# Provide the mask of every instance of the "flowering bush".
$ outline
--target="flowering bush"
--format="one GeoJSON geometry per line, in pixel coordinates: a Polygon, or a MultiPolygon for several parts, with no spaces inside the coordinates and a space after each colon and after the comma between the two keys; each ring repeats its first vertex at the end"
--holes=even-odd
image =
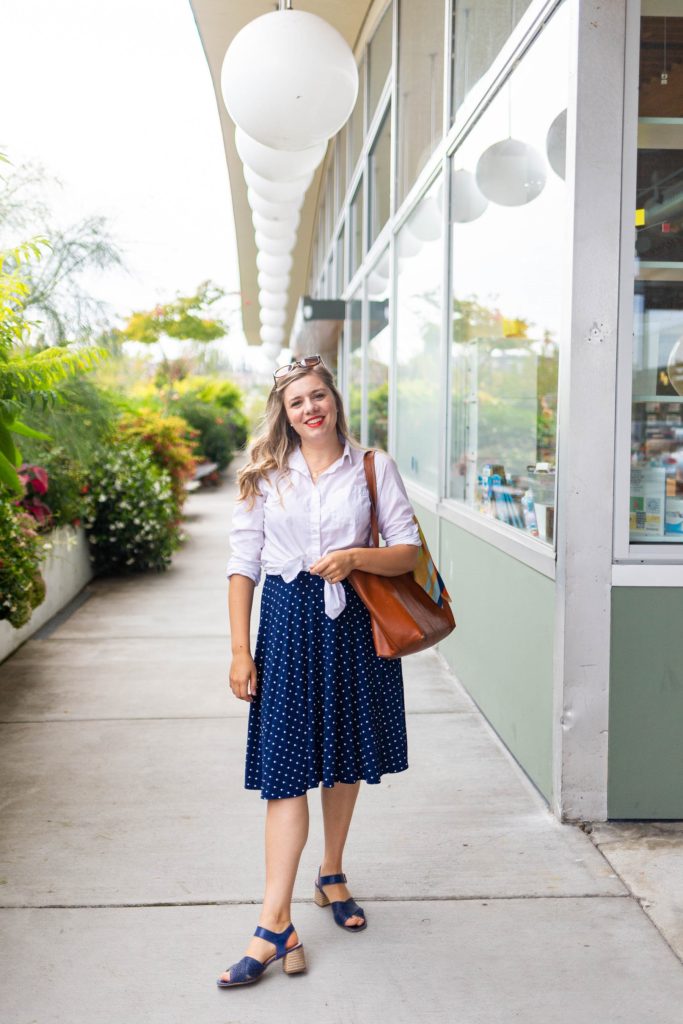
{"type": "MultiPolygon", "coordinates": [[[[83,513],[83,488],[89,469],[74,458],[63,446],[57,444],[40,454],[40,464],[46,475],[47,489],[44,495],[44,501],[51,514],[50,522],[45,525],[55,527],[70,524],[74,526],[80,525],[83,513]]],[[[22,506],[35,515],[33,508],[28,506],[22,500],[22,506]]]]}
{"type": "Polygon", "coordinates": [[[51,527],[53,517],[51,508],[42,500],[42,496],[46,494],[48,489],[48,473],[43,466],[23,463],[18,472],[18,476],[25,489],[24,495],[16,504],[32,516],[39,530],[46,530],[51,527]]]}
{"type": "Polygon", "coordinates": [[[10,496],[0,496],[0,619],[6,619],[16,628],[23,626],[29,619],[33,610],[45,599],[45,584],[39,569],[40,557],[42,553],[42,542],[34,528],[35,522],[29,514],[15,506],[10,496]]]}
{"type": "Polygon", "coordinates": [[[184,538],[180,532],[178,507],[174,498],[170,474],[157,466],[145,446],[129,442],[101,452],[101,457],[91,469],[85,491],[85,511],[83,523],[91,546],[91,558],[97,572],[133,572],[151,569],[162,571],[170,564],[172,553],[184,538]]]}
{"type": "Polygon", "coordinates": [[[187,495],[184,483],[193,476],[196,465],[195,456],[197,431],[192,429],[184,419],[178,416],[164,416],[153,410],[141,409],[137,413],[122,416],[119,422],[119,436],[124,439],[142,442],[150,451],[153,462],[170,476],[173,495],[177,508],[181,508],[187,495]]]}

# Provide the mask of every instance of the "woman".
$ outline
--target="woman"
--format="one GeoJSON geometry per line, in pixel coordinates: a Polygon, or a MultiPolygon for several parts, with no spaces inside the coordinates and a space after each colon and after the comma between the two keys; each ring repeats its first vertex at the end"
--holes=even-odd
{"type": "Polygon", "coordinates": [[[291,899],[299,861],[308,833],[307,790],[321,786],[325,847],[314,890],[317,905],[332,905],[335,922],[349,932],[366,928],[365,914],[350,895],[342,869],[342,856],[361,780],[376,785],[385,773],[404,771],[408,766],[401,661],[381,659],[374,652],[369,614],[346,579],[354,568],[392,577],[413,570],[421,545],[411,506],[394,462],[385,453],[376,452],[378,522],[386,547],[370,548],[370,507],[361,448],[350,437],[340,394],[319,355],[279,368],[266,406],[265,429],[252,446],[249,463],[239,472],[239,490],[230,537],[231,555],[227,568],[232,649],[230,687],[237,698],[250,702],[244,784],[266,798],[266,885],[259,923],[243,958],[218,978],[220,988],[256,982],[269,963],[282,958],[286,974],[305,970],[304,950],[291,921],[291,899]],[[254,587],[264,569],[265,573],[258,637],[253,659],[250,648],[250,621],[254,587]]]}

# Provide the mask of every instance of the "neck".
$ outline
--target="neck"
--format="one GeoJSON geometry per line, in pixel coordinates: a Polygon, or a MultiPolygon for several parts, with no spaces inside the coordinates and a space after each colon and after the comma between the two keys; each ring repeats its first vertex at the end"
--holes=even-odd
{"type": "Polygon", "coordinates": [[[328,440],[323,444],[312,444],[301,441],[301,447],[302,453],[307,463],[314,468],[333,461],[340,457],[345,447],[336,434],[334,437],[328,440]]]}

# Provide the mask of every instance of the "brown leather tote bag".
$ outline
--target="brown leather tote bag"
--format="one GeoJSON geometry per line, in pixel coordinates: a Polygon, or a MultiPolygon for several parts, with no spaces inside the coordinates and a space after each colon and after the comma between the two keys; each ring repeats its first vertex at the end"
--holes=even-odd
{"type": "MultiPolygon", "coordinates": [[[[448,599],[444,595],[442,605],[437,604],[415,579],[412,572],[394,576],[383,576],[360,570],[353,570],[347,579],[370,612],[375,650],[378,656],[390,659],[398,658],[427,649],[445,638],[456,626],[448,599]]],[[[377,491],[374,456],[374,451],[367,451],[364,457],[364,467],[370,496],[372,540],[373,546],[379,547],[379,533],[377,517],[377,491]]]]}

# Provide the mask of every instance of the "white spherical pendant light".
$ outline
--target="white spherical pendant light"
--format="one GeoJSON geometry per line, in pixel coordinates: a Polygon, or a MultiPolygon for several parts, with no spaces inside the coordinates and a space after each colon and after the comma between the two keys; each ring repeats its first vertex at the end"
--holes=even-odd
{"type": "Polygon", "coordinates": [[[551,168],[560,178],[565,179],[566,173],[566,143],[567,121],[567,110],[563,109],[556,117],[550,125],[546,138],[546,152],[551,168]]]}
{"type": "Polygon", "coordinates": [[[325,155],[327,145],[324,141],[318,145],[299,150],[277,150],[262,144],[245,133],[238,127],[235,132],[235,141],[238,154],[244,165],[249,167],[262,177],[272,181],[289,181],[315,171],[325,155]]]}
{"type": "Polygon", "coordinates": [[[260,16],[250,22],[235,36],[224,58],[221,78],[222,92],[228,112],[237,125],[264,145],[281,150],[299,150],[325,142],[343,126],[354,107],[358,90],[358,72],[352,51],[338,31],[318,16],[305,11],[281,10],[260,16]]]}
{"type": "Polygon", "coordinates": [[[275,310],[267,308],[262,308],[259,315],[261,324],[276,327],[284,327],[286,320],[286,310],[275,310]]]}
{"type": "Polygon", "coordinates": [[[262,341],[268,344],[279,345],[283,343],[285,336],[284,328],[280,326],[275,326],[263,325],[260,330],[260,337],[262,341]]]}
{"type": "Polygon", "coordinates": [[[272,238],[256,230],[255,237],[256,246],[258,250],[269,253],[273,255],[281,255],[291,253],[296,244],[296,234],[293,232],[285,238],[272,238]]]}
{"type": "Polygon", "coordinates": [[[463,168],[453,171],[452,177],[451,200],[451,220],[455,223],[468,223],[475,220],[482,215],[488,206],[488,201],[478,187],[473,173],[463,168]]]}
{"type": "Polygon", "coordinates": [[[276,203],[270,202],[260,196],[252,189],[248,187],[247,194],[247,200],[252,211],[257,212],[273,220],[291,220],[293,216],[299,212],[303,201],[303,195],[298,202],[280,203],[276,203]]]}
{"type": "Polygon", "coordinates": [[[264,252],[258,252],[256,261],[258,270],[268,274],[276,276],[281,275],[290,275],[292,264],[292,257],[290,254],[274,255],[264,252]]]}
{"type": "Polygon", "coordinates": [[[277,275],[259,271],[257,277],[259,289],[272,292],[279,292],[286,293],[289,287],[290,279],[290,274],[281,274],[277,275]]]}
{"type": "Polygon", "coordinates": [[[413,233],[411,229],[412,221],[405,225],[401,229],[397,241],[397,249],[399,259],[411,259],[418,255],[422,248],[422,243],[413,233]]]}
{"type": "Polygon", "coordinates": [[[282,359],[280,355],[282,348],[281,344],[277,343],[262,343],[262,349],[265,354],[273,363],[273,365],[277,365],[281,363],[282,359]]]}
{"type": "Polygon", "coordinates": [[[442,226],[442,218],[441,211],[434,196],[428,195],[423,198],[410,220],[410,230],[416,238],[423,242],[435,241],[441,236],[442,226]]]}
{"type": "Polygon", "coordinates": [[[277,203],[298,201],[305,193],[310,185],[312,178],[312,174],[307,174],[285,182],[272,182],[253,171],[249,166],[244,165],[244,176],[248,187],[268,201],[277,203]]]}
{"type": "Polygon", "coordinates": [[[283,292],[272,292],[261,288],[258,294],[258,300],[261,308],[267,308],[275,310],[285,310],[287,306],[287,295],[283,292]]]}
{"type": "Polygon", "coordinates": [[[508,138],[491,145],[479,158],[475,174],[477,186],[487,199],[504,206],[519,206],[529,203],[539,195],[544,187],[546,179],[545,163],[542,157],[533,147],[518,139],[508,138]]]}
{"type": "Polygon", "coordinates": [[[256,212],[252,212],[252,222],[256,231],[258,231],[271,238],[284,238],[297,231],[300,219],[300,216],[297,212],[290,220],[279,220],[275,221],[256,212]]]}

